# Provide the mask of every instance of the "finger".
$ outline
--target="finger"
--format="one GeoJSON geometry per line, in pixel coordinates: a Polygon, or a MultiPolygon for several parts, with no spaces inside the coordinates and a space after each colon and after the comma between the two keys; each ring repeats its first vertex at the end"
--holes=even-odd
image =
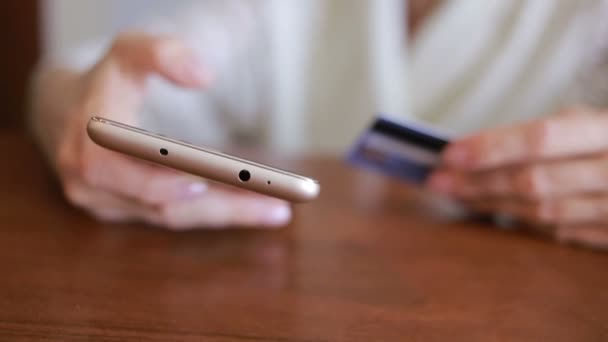
{"type": "Polygon", "coordinates": [[[112,151],[105,150],[97,146],[91,146],[82,163],[79,178],[83,179],[88,186],[123,196],[148,205],[159,205],[170,202],[190,199],[200,195],[207,190],[207,183],[200,178],[124,156],[112,151]]]}
{"type": "Polygon", "coordinates": [[[122,197],[113,193],[90,187],[83,183],[72,180],[64,183],[64,193],[66,198],[71,204],[84,210],[99,220],[109,222],[126,222],[144,220],[152,216],[154,208],[128,198],[122,197]]]}
{"type": "Polygon", "coordinates": [[[539,224],[560,224],[565,225],[595,223],[599,223],[603,224],[608,223],[608,195],[587,195],[547,201],[529,201],[509,199],[497,199],[474,201],[468,202],[472,207],[485,213],[498,213],[511,215],[530,223],[539,224]]]}
{"type": "Polygon", "coordinates": [[[556,239],[561,242],[566,243],[580,245],[587,247],[602,249],[608,249],[608,229],[606,226],[598,225],[567,225],[558,227],[556,233],[556,239]]]}
{"type": "Polygon", "coordinates": [[[426,186],[432,190],[452,196],[461,199],[471,201],[496,198],[511,198],[509,197],[519,198],[520,191],[523,194],[527,189],[525,184],[523,184],[524,179],[514,178],[510,177],[510,172],[505,168],[500,170],[485,172],[465,173],[451,169],[441,169],[434,171],[426,182],[426,186]],[[516,184],[516,189],[511,188],[516,184]],[[523,188],[521,191],[519,187],[523,188]]]}
{"type": "Polygon", "coordinates": [[[126,71],[145,76],[151,73],[155,73],[178,85],[188,87],[198,87],[207,84],[211,78],[209,71],[202,65],[200,56],[182,41],[172,37],[151,35],[140,32],[127,32],[118,36],[108,53],[104,61],[117,62],[126,71]]]}
{"type": "Polygon", "coordinates": [[[93,115],[99,115],[129,124],[135,124],[137,115],[147,83],[148,76],[156,74],[161,76],[179,86],[188,87],[198,87],[206,85],[210,80],[210,76],[196,52],[176,38],[151,36],[143,33],[125,33],[118,37],[106,55],[93,69],[88,75],[86,85],[81,96],[82,102],[79,106],[79,111],[83,114],[85,119],[93,115]]]}
{"type": "Polygon", "coordinates": [[[522,166],[506,167],[482,172],[466,173],[447,170],[439,170],[430,177],[429,184],[433,189],[466,199],[478,199],[492,197],[511,197],[532,200],[551,199],[564,197],[576,194],[585,194],[601,192],[608,190],[608,157],[603,155],[588,158],[531,164],[522,166]]]}
{"type": "Polygon", "coordinates": [[[275,228],[287,224],[291,218],[291,209],[288,203],[280,200],[244,191],[231,191],[219,186],[210,186],[205,194],[189,201],[173,202],[163,207],[157,223],[174,229],[181,230],[201,227],[214,228],[238,227],[269,228],[275,228]]]}
{"type": "Polygon", "coordinates": [[[558,115],[548,118],[517,125],[490,130],[459,140],[449,145],[443,155],[443,162],[449,167],[469,171],[495,168],[501,166],[527,162],[587,154],[597,153],[608,148],[608,135],[604,133],[608,127],[608,116],[595,113],[581,109],[572,110],[570,115],[558,115]]]}
{"type": "Polygon", "coordinates": [[[237,191],[219,186],[214,186],[209,191],[198,198],[185,201],[177,201],[160,205],[149,205],[113,193],[90,187],[83,183],[72,181],[65,183],[64,190],[67,199],[74,205],[83,209],[101,221],[120,222],[142,221],[159,226],[180,230],[195,228],[224,228],[232,226],[239,227],[279,227],[288,223],[291,217],[291,211],[289,205],[285,202],[264,196],[242,191],[237,191]]]}

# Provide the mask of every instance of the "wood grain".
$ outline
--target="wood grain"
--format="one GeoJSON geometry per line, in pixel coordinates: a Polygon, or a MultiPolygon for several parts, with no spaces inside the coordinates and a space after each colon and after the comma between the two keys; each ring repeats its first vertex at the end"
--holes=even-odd
{"type": "Polygon", "coordinates": [[[59,189],[30,142],[18,135],[6,132],[1,134],[2,158],[0,176],[0,340],[31,341],[250,341],[378,341],[415,340],[426,341],[465,340],[596,341],[608,339],[608,255],[564,246],[532,236],[499,230],[480,222],[450,222],[430,211],[421,194],[408,186],[345,167],[340,161],[326,157],[286,161],[280,163],[321,180],[323,187],[322,197],[312,204],[297,206],[295,222],[281,231],[198,231],[175,233],[138,225],[109,225],[96,222],[63,201],[59,189]]]}

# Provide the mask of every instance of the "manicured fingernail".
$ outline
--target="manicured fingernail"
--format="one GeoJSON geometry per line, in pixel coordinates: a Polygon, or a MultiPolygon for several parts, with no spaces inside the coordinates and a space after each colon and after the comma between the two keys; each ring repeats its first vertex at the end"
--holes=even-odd
{"type": "Polygon", "coordinates": [[[273,208],[269,211],[264,219],[264,223],[268,224],[268,225],[276,227],[281,226],[286,224],[290,221],[291,217],[291,211],[290,207],[286,205],[278,206],[273,208]]]}
{"type": "Polygon", "coordinates": [[[445,193],[449,193],[453,191],[454,187],[454,177],[448,173],[444,172],[439,172],[432,175],[428,183],[429,187],[434,190],[440,192],[445,193]]]}
{"type": "Polygon", "coordinates": [[[201,194],[207,191],[208,187],[208,185],[204,183],[200,182],[196,182],[188,184],[181,190],[180,197],[182,199],[188,199],[196,197],[201,194]]]}
{"type": "Polygon", "coordinates": [[[446,164],[450,166],[461,168],[465,168],[470,165],[471,161],[471,156],[469,150],[465,146],[459,145],[452,145],[447,148],[443,159],[446,164]]]}

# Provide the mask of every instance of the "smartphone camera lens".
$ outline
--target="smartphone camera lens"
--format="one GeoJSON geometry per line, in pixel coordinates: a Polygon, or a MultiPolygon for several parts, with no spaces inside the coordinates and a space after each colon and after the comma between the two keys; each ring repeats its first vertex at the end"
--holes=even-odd
{"type": "Polygon", "coordinates": [[[164,148],[161,148],[159,151],[160,154],[164,156],[168,155],[168,150],[164,148]]]}
{"type": "Polygon", "coordinates": [[[249,171],[247,170],[241,170],[238,175],[240,181],[245,182],[249,181],[251,177],[251,175],[249,171]]]}

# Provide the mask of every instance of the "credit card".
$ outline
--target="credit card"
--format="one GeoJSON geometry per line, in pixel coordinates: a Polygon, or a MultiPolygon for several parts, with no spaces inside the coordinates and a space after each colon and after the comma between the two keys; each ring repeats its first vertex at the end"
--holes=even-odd
{"type": "Polygon", "coordinates": [[[398,121],[384,117],[378,117],[372,124],[361,136],[348,154],[347,159],[349,163],[407,181],[422,184],[439,162],[441,152],[450,140],[433,129],[418,123],[398,121]]]}

